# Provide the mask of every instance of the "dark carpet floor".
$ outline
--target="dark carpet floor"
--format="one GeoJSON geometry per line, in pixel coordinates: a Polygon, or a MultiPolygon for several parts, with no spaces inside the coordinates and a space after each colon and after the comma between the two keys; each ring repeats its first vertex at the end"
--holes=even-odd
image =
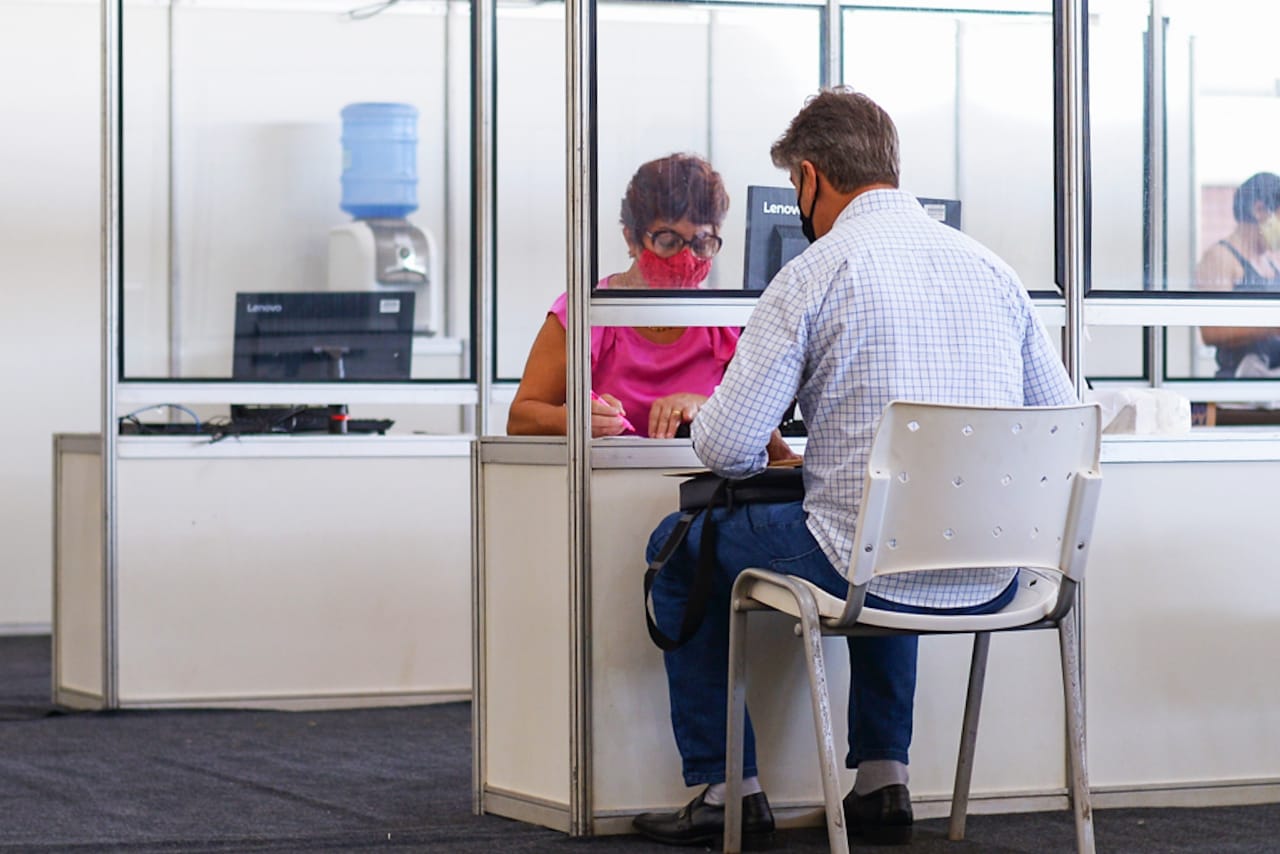
{"type": "MultiPolygon", "coordinates": [[[[359,852],[628,852],[671,851],[631,836],[571,839],[557,832],[471,812],[470,707],[466,704],[330,712],[182,711],[63,713],[49,705],[49,639],[45,637],[0,638],[0,852],[359,852]]],[[[1280,851],[1280,805],[1224,809],[1104,810],[1095,818],[1098,849],[1104,852],[1237,854],[1280,851]]],[[[970,817],[966,843],[947,843],[943,820],[920,822],[911,854],[1048,854],[1074,851],[1074,834],[1069,813],[970,817]]],[[[779,833],[779,849],[791,852],[825,852],[824,832],[814,829],[779,833]]]]}

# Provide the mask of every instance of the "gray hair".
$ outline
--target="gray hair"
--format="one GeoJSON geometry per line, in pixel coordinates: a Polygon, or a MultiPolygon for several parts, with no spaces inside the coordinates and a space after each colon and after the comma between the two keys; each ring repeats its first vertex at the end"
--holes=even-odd
{"type": "Polygon", "coordinates": [[[771,147],[771,157],[776,167],[793,172],[805,160],[809,160],[839,192],[849,192],[872,184],[885,183],[895,187],[899,186],[899,156],[897,131],[889,115],[870,98],[847,87],[825,88],[807,100],[805,106],[792,120],[787,130],[771,147]]]}

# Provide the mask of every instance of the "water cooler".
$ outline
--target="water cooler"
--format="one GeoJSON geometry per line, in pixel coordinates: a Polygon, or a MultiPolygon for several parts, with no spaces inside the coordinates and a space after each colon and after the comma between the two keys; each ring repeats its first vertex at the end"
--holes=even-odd
{"type": "Polygon", "coordinates": [[[414,334],[433,337],[443,331],[443,306],[438,247],[430,232],[408,221],[407,216],[418,208],[416,162],[418,110],[411,105],[398,103],[354,103],[341,110],[343,160],[341,209],[353,217],[353,221],[330,229],[328,252],[328,287],[332,290],[412,290],[415,294],[414,334]]]}

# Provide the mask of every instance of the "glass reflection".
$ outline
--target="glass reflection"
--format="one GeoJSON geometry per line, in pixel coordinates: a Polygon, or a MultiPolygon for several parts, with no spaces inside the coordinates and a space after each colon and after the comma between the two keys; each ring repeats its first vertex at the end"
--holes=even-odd
{"type": "Polygon", "coordinates": [[[1259,275],[1219,260],[1221,241],[1248,243],[1252,236],[1234,233],[1239,225],[1251,225],[1248,210],[1242,222],[1233,215],[1232,200],[1237,188],[1256,173],[1280,171],[1273,141],[1280,130],[1280,57],[1275,54],[1272,35],[1280,23],[1280,8],[1261,0],[1231,0],[1210,4],[1188,0],[1163,0],[1157,5],[1162,25],[1153,32],[1150,26],[1153,4],[1148,0],[1093,0],[1090,4],[1089,60],[1092,167],[1092,284],[1095,289],[1171,291],[1257,289],[1254,283],[1270,277],[1270,248],[1236,247],[1259,275]]]}
{"type": "MultiPolygon", "coordinates": [[[[1186,148],[1185,169],[1175,156],[1168,171],[1170,209],[1177,210],[1179,198],[1186,198],[1185,228],[1176,227],[1181,218],[1170,216],[1166,288],[1255,296],[1280,292],[1280,219],[1275,214],[1280,205],[1280,157],[1273,143],[1280,126],[1280,57],[1275,54],[1272,35],[1280,23],[1280,10],[1274,4],[1242,0],[1207,5],[1179,0],[1159,4],[1165,19],[1165,55],[1173,57],[1160,87],[1169,103],[1185,103],[1186,122],[1177,121],[1180,111],[1174,110],[1167,127],[1169,149],[1186,148]]],[[[1187,374],[1222,379],[1263,379],[1280,377],[1280,330],[1252,327],[1205,327],[1199,328],[1187,374]]]]}
{"type": "MultiPolygon", "coordinates": [[[[1280,247],[1280,177],[1268,172],[1254,174],[1228,194],[1205,191],[1202,196],[1215,203],[1206,207],[1204,235],[1224,234],[1207,245],[1197,266],[1196,286],[1200,289],[1227,293],[1259,294],[1280,292],[1280,271],[1274,254],[1280,247]]],[[[1200,335],[1204,345],[1213,348],[1216,367],[1212,375],[1219,378],[1280,378],[1280,330],[1256,327],[1221,327],[1201,326],[1200,335]]]]}

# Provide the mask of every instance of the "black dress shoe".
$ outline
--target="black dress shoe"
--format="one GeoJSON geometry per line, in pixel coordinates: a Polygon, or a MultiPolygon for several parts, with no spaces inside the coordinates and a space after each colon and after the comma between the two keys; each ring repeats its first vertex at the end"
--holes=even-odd
{"type": "Polygon", "coordinates": [[[851,791],[843,800],[846,823],[851,835],[859,836],[867,843],[881,845],[896,845],[907,844],[911,841],[913,818],[909,791],[905,785],[893,784],[876,790],[862,797],[851,791]]]}
{"type": "MultiPolygon", "coordinates": [[[[709,805],[704,802],[707,793],[706,788],[680,811],[672,813],[643,813],[632,819],[636,831],[649,838],[671,845],[696,845],[719,844],[724,832],[724,807],[709,805]]],[[[759,792],[743,797],[743,816],[742,841],[744,849],[757,849],[770,846],[776,826],[765,793],[759,792]]]]}

